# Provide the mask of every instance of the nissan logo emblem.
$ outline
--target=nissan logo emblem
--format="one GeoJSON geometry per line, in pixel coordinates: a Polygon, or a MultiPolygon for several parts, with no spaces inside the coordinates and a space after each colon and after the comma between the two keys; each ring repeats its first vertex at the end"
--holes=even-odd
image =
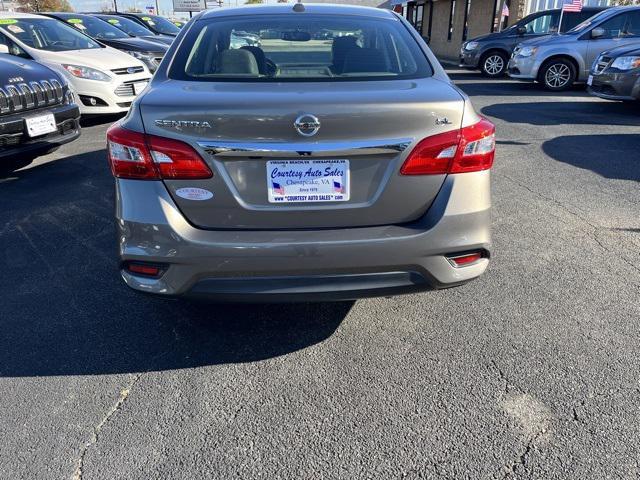
{"type": "Polygon", "coordinates": [[[319,130],[321,125],[319,119],[313,115],[309,114],[302,114],[295,120],[294,125],[296,130],[300,135],[308,137],[315,135],[319,130]]]}

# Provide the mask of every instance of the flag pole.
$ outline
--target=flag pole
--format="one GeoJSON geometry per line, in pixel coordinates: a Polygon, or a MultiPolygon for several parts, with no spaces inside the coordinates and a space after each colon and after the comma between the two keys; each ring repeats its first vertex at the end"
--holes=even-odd
{"type": "Polygon", "coordinates": [[[561,29],[563,16],[564,12],[564,0],[563,0],[561,6],[561,14],[560,16],[558,28],[556,33],[559,34],[561,33],[561,29]]]}

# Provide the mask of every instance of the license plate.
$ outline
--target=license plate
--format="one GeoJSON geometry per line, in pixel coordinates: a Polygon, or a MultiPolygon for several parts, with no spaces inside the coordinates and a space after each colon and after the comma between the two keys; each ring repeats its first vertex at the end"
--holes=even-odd
{"type": "Polygon", "coordinates": [[[593,76],[591,75],[588,76],[587,85],[590,86],[591,86],[593,81],[593,76]]]}
{"type": "Polygon", "coordinates": [[[350,197],[350,172],[348,160],[280,160],[278,161],[267,161],[266,166],[268,197],[269,203],[292,203],[335,202],[348,201],[350,197]]]}
{"type": "Polygon", "coordinates": [[[139,95],[146,87],[148,83],[149,82],[145,81],[143,82],[137,82],[133,84],[134,93],[135,95],[139,95]]]}
{"type": "Polygon", "coordinates": [[[57,131],[57,127],[54,115],[51,113],[47,114],[28,118],[25,119],[26,123],[27,133],[29,137],[35,137],[47,134],[52,132],[57,131]]]}

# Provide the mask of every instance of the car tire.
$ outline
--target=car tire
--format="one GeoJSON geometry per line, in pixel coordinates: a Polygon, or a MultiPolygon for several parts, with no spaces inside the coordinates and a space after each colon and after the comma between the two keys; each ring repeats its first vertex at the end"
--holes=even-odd
{"type": "Polygon", "coordinates": [[[559,58],[547,62],[542,66],[539,77],[539,81],[543,84],[545,89],[552,91],[563,91],[568,89],[572,86],[576,79],[577,74],[575,65],[568,59],[559,58]]]}
{"type": "Polygon", "coordinates": [[[503,76],[506,70],[508,60],[507,56],[504,52],[496,51],[491,51],[484,55],[483,56],[480,63],[480,68],[483,75],[490,78],[494,78],[503,76]]]}

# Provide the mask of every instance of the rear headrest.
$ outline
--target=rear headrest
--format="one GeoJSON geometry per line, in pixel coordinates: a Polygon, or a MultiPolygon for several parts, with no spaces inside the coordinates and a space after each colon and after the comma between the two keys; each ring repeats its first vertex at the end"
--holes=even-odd
{"type": "Polygon", "coordinates": [[[352,50],[347,52],[344,64],[343,73],[374,72],[384,72],[388,71],[386,63],[381,51],[374,48],[362,48],[357,50],[352,50]]]}
{"type": "Polygon", "coordinates": [[[254,46],[244,46],[240,48],[248,51],[252,53],[256,60],[258,68],[260,74],[266,74],[266,57],[264,51],[260,47],[254,46]]]}
{"type": "Polygon", "coordinates": [[[337,73],[341,73],[343,69],[346,56],[349,51],[355,49],[359,49],[357,42],[357,38],[353,36],[346,36],[334,38],[332,46],[332,60],[333,70],[337,73]]]}
{"type": "Polygon", "coordinates": [[[216,73],[235,74],[248,74],[257,76],[260,74],[255,56],[249,51],[241,49],[231,49],[229,50],[224,50],[219,54],[217,64],[216,73]]]}

